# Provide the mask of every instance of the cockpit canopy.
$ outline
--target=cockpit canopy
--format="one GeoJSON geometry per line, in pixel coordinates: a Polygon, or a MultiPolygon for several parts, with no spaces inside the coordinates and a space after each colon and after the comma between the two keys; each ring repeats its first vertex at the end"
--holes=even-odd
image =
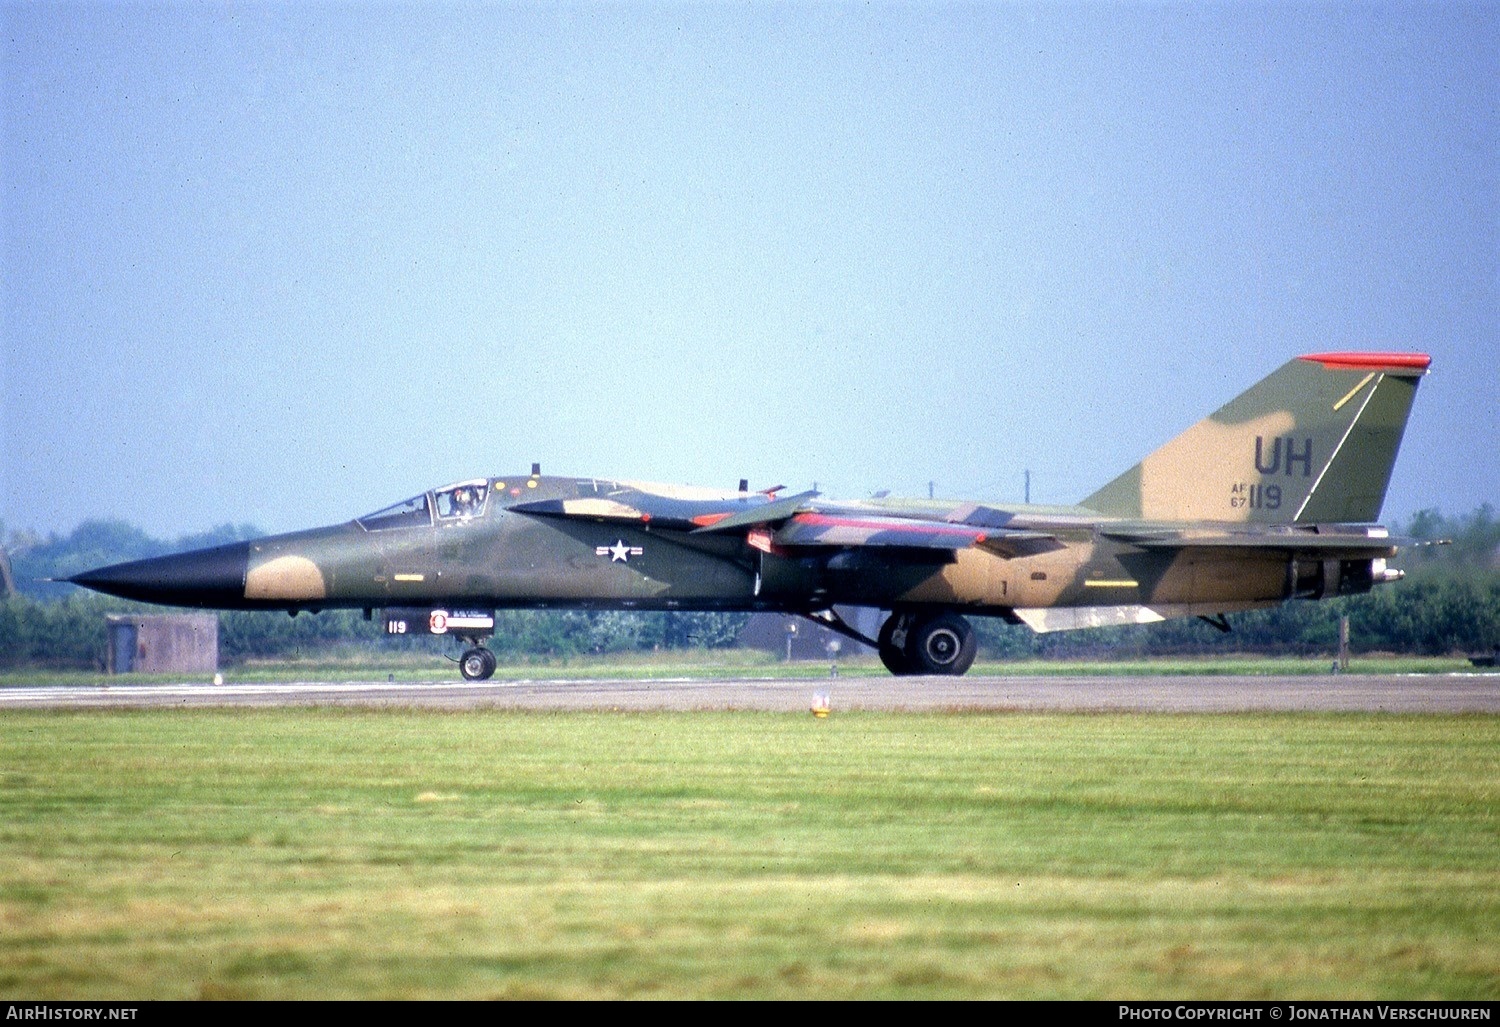
{"type": "Polygon", "coordinates": [[[457,483],[419,495],[357,519],[357,523],[369,532],[408,527],[432,525],[435,516],[438,522],[459,523],[484,514],[491,489],[489,479],[475,479],[457,483]]]}
{"type": "Polygon", "coordinates": [[[470,518],[481,515],[485,508],[490,489],[488,479],[477,479],[452,485],[434,492],[434,503],[438,518],[442,520],[454,518],[470,518]]]}

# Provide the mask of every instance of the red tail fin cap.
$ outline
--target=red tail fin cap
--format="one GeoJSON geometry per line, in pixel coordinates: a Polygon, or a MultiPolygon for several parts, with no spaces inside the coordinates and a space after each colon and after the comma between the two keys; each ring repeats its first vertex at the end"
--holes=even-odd
{"type": "Polygon", "coordinates": [[[1319,363],[1330,369],[1361,370],[1381,370],[1394,369],[1427,370],[1432,360],[1429,355],[1416,353],[1378,353],[1340,352],[1303,355],[1300,359],[1319,363]]]}

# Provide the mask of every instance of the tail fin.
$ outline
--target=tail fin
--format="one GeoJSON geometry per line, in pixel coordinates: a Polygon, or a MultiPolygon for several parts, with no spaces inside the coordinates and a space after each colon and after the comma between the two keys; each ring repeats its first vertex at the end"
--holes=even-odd
{"type": "Polygon", "coordinates": [[[1105,515],[1153,520],[1206,520],[1226,522],[1369,522],[1377,520],[1418,383],[1431,364],[1428,355],[1399,353],[1324,353],[1296,358],[1081,502],[1105,515]]]}

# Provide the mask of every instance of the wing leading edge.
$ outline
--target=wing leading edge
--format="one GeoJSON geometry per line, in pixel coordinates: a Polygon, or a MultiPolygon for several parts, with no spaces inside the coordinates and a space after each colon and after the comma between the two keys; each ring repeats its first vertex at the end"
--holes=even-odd
{"type": "Polygon", "coordinates": [[[1049,532],[982,524],[960,523],[934,520],[810,511],[795,514],[772,535],[772,542],[779,547],[863,547],[954,551],[971,547],[978,547],[1007,558],[1061,548],[1056,536],[1049,532]]]}

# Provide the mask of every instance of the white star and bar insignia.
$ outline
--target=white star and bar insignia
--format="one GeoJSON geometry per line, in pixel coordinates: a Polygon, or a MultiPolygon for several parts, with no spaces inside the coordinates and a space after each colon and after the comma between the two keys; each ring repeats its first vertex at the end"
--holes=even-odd
{"type": "Polygon", "coordinates": [[[621,538],[612,546],[596,546],[596,555],[602,556],[609,555],[612,562],[628,562],[628,557],[643,555],[643,548],[639,546],[627,546],[621,538]]]}

